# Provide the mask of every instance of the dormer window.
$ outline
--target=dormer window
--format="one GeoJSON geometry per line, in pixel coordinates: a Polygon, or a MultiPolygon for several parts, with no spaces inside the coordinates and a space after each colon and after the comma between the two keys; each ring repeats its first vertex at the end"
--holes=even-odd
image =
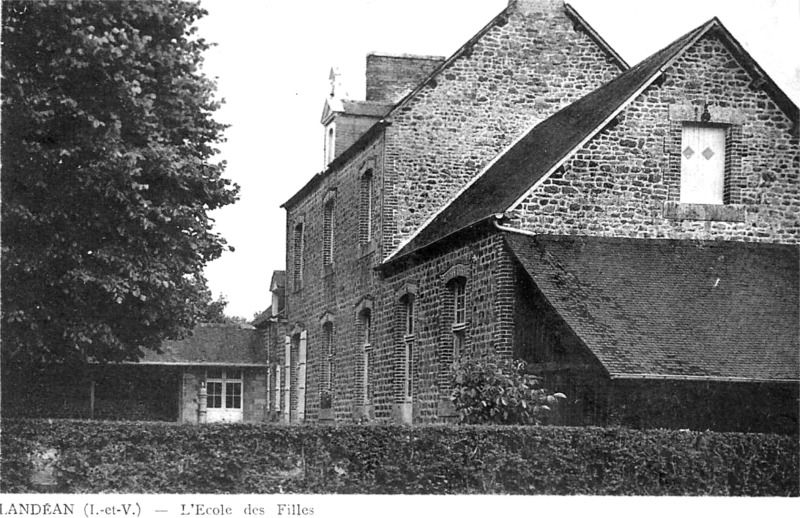
{"type": "Polygon", "coordinates": [[[726,127],[718,125],[696,124],[684,124],[682,132],[680,202],[690,204],[724,204],[725,170],[725,147],[726,127]]]}

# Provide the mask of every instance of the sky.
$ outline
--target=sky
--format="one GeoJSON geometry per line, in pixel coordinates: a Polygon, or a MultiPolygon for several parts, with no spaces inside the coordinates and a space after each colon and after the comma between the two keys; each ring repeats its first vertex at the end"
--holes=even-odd
{"type": "MultiPolygon", "coordinates": [[[[219,157],[227,162],[226,175],[241,187],[239,202],[212,213],[216,229],[235,249],[209,264],[205,272],[214,297],[224,295],[228,301],[227,314],[250,319],[271,304],[269,287],[272,271],[285,268],[285,210],[279,207],[323,167],[323,131],[320,121],[324,101],[330,92],[329,74],[332,67],[338,67],[345,98],[364,99],[365,56],[370,51],[450,56],[507,5],[507,0],[200,0],[209,14],[198,23],[199,35],[217,45],[205,54],[204,72],[218,82],[218,97],[226,101],[215,117],[229,126],[219,157]]],[[[572,7],[632,66],[715,15],[797,105],[800,100],[800,0],[570,0],[572,7]]]]}

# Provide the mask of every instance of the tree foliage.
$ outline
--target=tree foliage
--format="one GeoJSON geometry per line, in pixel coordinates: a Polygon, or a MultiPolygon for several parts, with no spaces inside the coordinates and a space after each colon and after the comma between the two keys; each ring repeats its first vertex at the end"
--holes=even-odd
{"type": "Polygon", "coordinates": [[[157,348],[164,338],[179,338],[196,322],[202,310],[203,266],[223,252],[226,242],[214,232],[208,212],[235,201],[237,188],[221,176],[225,165],[212,160],[225,127],[211,117],[219,104],[214,98],[215,84],[201,72],[202,54],[210,45],[195,34],[194,22],[206,13],[196,4],[171,1],[3,1],[2,162],[2,342],[4,360],[115,361],[137,359],[140,347],[157,348]]]}
{"type": "Polygon", "coordinates": [[[560,399],[564,399],[566,395],[559,393],[551,394],[545,389],[539,386],[539,378],[526,372],[527,366],[523,360],[509,359],[464,359],[454,364],[452,373],[454,385],[452,400],[464,423],[537,424],[543,421],[544,414],[554,410],[560,399]]]}

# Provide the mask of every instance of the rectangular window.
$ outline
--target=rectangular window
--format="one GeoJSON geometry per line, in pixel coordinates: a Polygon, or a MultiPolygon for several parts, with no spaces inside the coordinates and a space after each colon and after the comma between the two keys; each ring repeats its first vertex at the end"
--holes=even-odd
{"type": "Polygon", "coordinates": [[[411,398],[413,393],[413,338],[408,337],[405,342],[405,373],[404,371],[405,381],[404,394],[406,398],[411,398]]]}
{"type": "Polygon", "coordinates": [[[225,391],[226,403],[226,408],[233,408],[237,409],[241,408],[242,388],[242,382],[227,382],[225,391]]]}
{"type": "Polygon", "coordinates": [[[323,265],[331,265],[333,261],[334,234],[334,201],[330,200],[329,202],[325,203],[323,213],[323,265]]]}
{"type": "Polygon", "coordinates": [[[209,381],[206,386],[207,390],[207,408],[222,408],[222,381],[209,381]]]}
{"type": "Polygon", "coordinates": [[[680,202],[694,204],[722,204],[724,198],[725,154],[725,138],[726,128],[719,126],[685,124],[682,131],[681,158],[681,179],[680,202]]]}
{"type": "Polygon", "coordinates": [[[453,286],[454,302],[454,324],[458,325],[466,323],[466,285],[465,279],[462,278],[455,281],[453,286]]]}
{"type": "Polygon", "coordinates": [[[372,218],[372,195],[373,175],[372,170],[369,170],[361,176],[360,195],[359,233],[359,239],[361,243],[367,243],[371,240],[372,226],[371,228],[372,218]]]}
{"type": "Polygon", "coordinates": [[[299,223],[295,226],[293,240],[293,284],[294,290],[298,290],[302,288],[303,253],[304,251],[304,230],[303,223],[299,223]]]}
{"type": "Polygon", "coordinates": [[[240,370],[232,371],[228,371],[217,369],[209,369],[206,374],[207,408],[214,409],[242,409],[242,373],[240,370]]]}
{"type": "Polygon", "coordinates": [[[404,306],[405,304],[405,335],[414,335],[414,300],[412,296],[408,295],[405,299],[404,306]]]}

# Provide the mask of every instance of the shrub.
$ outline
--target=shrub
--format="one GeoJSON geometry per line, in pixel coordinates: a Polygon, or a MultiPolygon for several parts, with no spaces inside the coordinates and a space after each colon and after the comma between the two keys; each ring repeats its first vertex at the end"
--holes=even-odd
{"type": "Polygon", "coordinates": [[[526,372],[527,364],[523,360],[507,359],[466,359],[454,363],[452,373],[454,388],[451,399],[463,422],[470,423],[525,424],[538,424],[543,421],[545,412],[551,412],[565,395],[561,393],[549,394],[547,390],[539,387],[540,378],[526,372]]]}
{"type": "Polygon", "coordinates": [[[188,425],[165,423],[3,419],[0,492],[31,492],[43,489],[31,485],[37,453],[55,451],[55,472],[59,493],[231,493],[514,494],[798,496],[800,456],[797,436],[731,433],[503,425],[434,425],[413,427],[393,425],[285,426],[269,424],[188,425]]]}

